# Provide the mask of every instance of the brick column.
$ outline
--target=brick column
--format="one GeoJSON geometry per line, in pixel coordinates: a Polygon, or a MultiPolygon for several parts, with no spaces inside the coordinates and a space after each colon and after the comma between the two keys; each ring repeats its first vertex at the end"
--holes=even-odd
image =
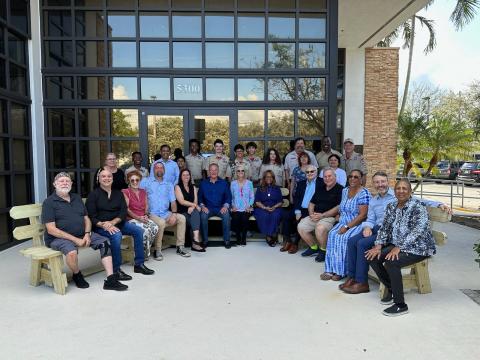
{"type": "Polygon", "coordinates": [[[367,186],[371,189],[371,177],[377,170],[383,170],[388,173],[391,185],[395,182],[396,168],[397,116],[398,112],[398,82],[399,48],[367,48],[365,52],[365,86],[364,133],[364,144],[363,153],[367,162],[369,172],[367,186]]]}

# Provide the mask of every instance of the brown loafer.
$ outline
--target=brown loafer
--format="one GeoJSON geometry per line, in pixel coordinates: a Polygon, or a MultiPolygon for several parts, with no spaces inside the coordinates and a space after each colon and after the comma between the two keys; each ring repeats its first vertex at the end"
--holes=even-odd
{"type": "Polygon", "coordinates": [[[338,286],[339,289],[342,290],[346,287],[349,287],[353,285],[354,283],[355,285],[355,280],[352,278],[348,278],[346,281],[338,286]]]}
{"type": "Polygon", "coordinates": [[[289,251],[289,250],[291,247],[292,243],[288,242],[284,242],[283,246],[280,249],[281,252],[289,251]]]}
{"type": "Polygon", "coordinates": [[[291,244],[291,246],[289,250],[288,251],[289,254],[293,254],[297,253],[298,249],[298,245],[296,244],[291,244]]]}
{"type": "Polygon", "coordinates": [[[345,292],[351,294],[355,294],[366,293],[370,291],[368,283],[356,283],[348,287],[344,287],[343,290],[345,292]]]}

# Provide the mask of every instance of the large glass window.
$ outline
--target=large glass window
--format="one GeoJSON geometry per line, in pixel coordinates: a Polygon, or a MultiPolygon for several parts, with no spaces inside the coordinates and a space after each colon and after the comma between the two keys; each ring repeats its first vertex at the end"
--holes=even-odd
{"type": "Polygon", "coordinates": [[[202,50],[201,43],[197,42],[173,42],[173,68],[202,68],[202,50]]]}
{"type": "Polygon", "coordinates": [[[268,81],[268,100],[275,101],[290,101],[295,100],[296,96],[295,97],[296,92],[295,87],[295,78],[270,78],[268,81]]]}
{"type": "Polygon", "coordinates": [[[234,43],[223,43],[213,42],[211,43],[205,43],[205,62],[207,68],[234,68],[234,43]]]}
{"type": "Polygon", "coordinates": [[[170,78],[141,78],[141,100],[170,100],[170,78]]]}
{"type": "Polygon", "coordinates": [[[113,37],[136,37],[135,15],[131,13],[117,12],[109,12],[108,17],[108,36],[113,37]]]}
{"type": "Polygon", "coordinates": [[[241,78],[243,79],[238,79],[238,101],[264,101],[265,97],[264,90],[264,80],[261,78],[253,78],[245,79],[241,78]]]}
{"type": "Polygon", "coordinates": [[[116,100],[137,100],[137,77],[112,77],[111,80],[110,95],[111,99],[116,100]]]}
{"type": "Polygon", "coordinates": [[[269,14],[268,31],[268,35],[269,39],[295,39],[295,14],[269,14]]]}
{"type": "Polygon", "coordinates": [[[112,67],[137,67],[136,52],[136,42],[116,42],[109,42],[109,53],[110,63],[112,67]]]}
{"type": "Polygon", "coordinates": [[[264,138],[264,110],[238,110],[238,134],[239,138],[264,138]]]}
{"type": "Polygon", "coordinates": [[[299,59],[298,68],[324,68],[325,66],[326,52],[324,43],[299,43],[299,59]]]}
{"type": "Polygon", "coordinates": [[[105,67],[105,47],[103,41],[76,41],[76,65],[80,67],[105,67]]]}
{"type": "Polygon", "coordinates": [[[75,32],[77,37],[104,37],[105,25],[104,27],[105,19],[102,11],[82,11],[80,10],[75,12],[75,32]]]}
{"type": "Polygon", "coordinates": [[[140,37],[150,37],[167,38],[169,35],[169,30],[168,15],[161,13],[141,13],[139,17],[140,29],[140,37]]]}
{"type": "Polygon", "coordinates": [[[202,78],[174,78],[174,100],[203,100],[203,95],[202,78]]]}
{"type": "Polygon", "coordinates": [[[294,112],[291,110],[268,110],[268,135],[272,137],[290,137],[294,136],[294,112]]]}
{"type": "Polygon", "coordinates": [[[326,17],[322,14],[301,14],[299,20],[299,38],[304,39],[321,39],[325,38],[326,32],[326,17]]]}
{"type": "Polygon", "coordinates": [[[268,43],[268,64],[270,68],[295,68],[295,43],[268,43]]]}
{"type": "Polygon", "coordinates": [[[205,38],[233,38],[234,34],[234,25],[233,16],[228,14],[215,13],[205,15],[205,38]]]}
{"type": "Polygon", "coordinates": [[[265,47],[264,43],[238,43],[238,68],[249,69],[259,69],[265,67],[265,47]]]}
{"type": "Polygon", "coordinates": [[[259,14],[253,13],[254,14],[244,13],[240,13],[238,16],[238,38],[264,38],[265,34],[265,18],[263,14],[259,14]]]}
{"type": "Polygon", "coordinates": [[[165,68],[169,67],[169,42],[140,42],[140,67],[152,67],[165,68]]]}
{"type": "Polygon", "coordinates": [[[234,79],[228,79],[206,78],[206,100],[211,101],[234,101],[234,79]]]}
{"type": "Polygon", "coordinates": [[[202,34],[201,27],[201,18],[199,14],[175,13],[172,17],[172,25],[173,37],[178,38],[200,38],[202,34]]]}
{"type": "Polygon", "coordinates": [[[326,86],[325,78],[298,78],[298,100],[302,101],[321,100],[325,100],[326,96],[326,91],[325,84],[326,86]]]}

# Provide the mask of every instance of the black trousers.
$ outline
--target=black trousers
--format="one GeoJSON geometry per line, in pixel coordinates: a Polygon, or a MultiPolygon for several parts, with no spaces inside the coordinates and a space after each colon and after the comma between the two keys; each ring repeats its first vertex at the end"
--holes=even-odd
{"type": "Polygon", "coordinates": [[[386,286],[388,290],[392,292],[394,301],[396,304],[400,304],[404,303],[403,283],[402,278],[401,268],[405,266],[414,264],[423,260],[427,257],[425,256],[416,255],[400,251],[398,260],[386,260],[385,257],[395,246],[391,244],[383,248],[379,259],[375,259],[369,262],[370,265],[377,275],[380,281],[386,286]]]}
{"type": "Polygon", "coordinates": [[[249,222],[249,218],[251,215],[251,213],[245,212],[238,212],[240,211],[233,212],[232,210],[231,214],[232,218],[232,230],[236,233],[237,241],[242,240],[246,240],[246,235],[248,228],[249,222]]]}
{"type": "MultiPolygon", "coordinates": [[[[296,219],[296,215],[292,206],[291,208],[283,209],[282,214],[282,233],[285,242],[290,242],[298,245],[300,237],[297,231],[297,226],[299,222],[296,219]],[[293,239],[291,238],[293,234],[293,239]]],[[[308,209],[303,209],[302,207],[301,212],[301,216],[300,220],[307,216],[308,216],[308,209]]]]}

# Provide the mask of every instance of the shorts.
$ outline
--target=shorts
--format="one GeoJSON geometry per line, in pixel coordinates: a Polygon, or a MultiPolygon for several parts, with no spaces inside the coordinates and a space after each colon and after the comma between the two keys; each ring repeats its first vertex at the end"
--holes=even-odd
{"type": "Polygon", "coordinates": [[[312,220],[308,215],[307,217],[303,218],[298,225],[298,230],[303,230],[307,232],[313,232],[316,228],[317,226],[321,225],[329,231],[332,229],[336,221],[334,217],[331,217],[323,218],[316,222],[312,220]]]}
{"type": "MultiPolygon", "coordinates": [[[[70,252],[74,251],[78,252],[78,246],[73,242],[69,240],[60,238],[55,238],[50,242],[49,247],[55,250],[59,251],[66,255],[70,252]]],[[[108,238],[102,236],[92,231],[91,237],[91,241],[90,248],[97,250],[103,247],[105,242],[108,242],[108,238]]]]}

